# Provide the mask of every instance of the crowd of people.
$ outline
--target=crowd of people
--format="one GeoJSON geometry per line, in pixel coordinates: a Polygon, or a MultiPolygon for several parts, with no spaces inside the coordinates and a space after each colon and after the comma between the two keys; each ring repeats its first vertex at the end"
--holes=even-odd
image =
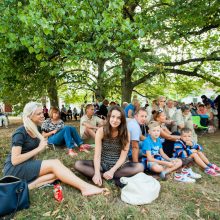
{"type": "MultiPolygon", "coordinates": [[[[207,115],[205,122],[207,126],[219,127],[219,110],[220,102],[219,95],[214,102],[206,97],[202,96],[203,103],[191,104],[187,105],[161,96],[150,105],[147,100],[142,107],[137,97],[133,98],[131,103],[124,103],[121,107],[115,102],[109,102],[106,98],[100,105],[88,104],[82,109],[84,113],[80,119],[80,129],[79,134],[75,127],[65,124],[63,113],[67,113],[66,109],[63,104],[61,109],[53,106],[48,112],[45,105],[43,109],[38,103],[32,102],[28,103],[24,108],[23,115],[23,125],[13,133],[11,145],[11,151],[6,160],[4,168],[4,175],[13,175],[28,181],[30,189],[53,183],[57,180],[61,181],[80,190],[83,196],[88,196],[101,193],[105,190],[101,187],[104,180],[114,180],[117,186],[121,186],[119,178],[124,176],[129,177],[141,172],[159,173],[161,180],[166,180],[169,173],[174,172],[174,180],[187,183],[193,183],[202,176],[192,170],[193,161],[201,168],[203,169],[205,174],[216,177],[220,175],[220,168],[206,157],[203,147],[197,143],[198,139],[192,117],[195,115],[201,116],[201,120],[207,115]],[[43,152],[46,148],[48,144],[59,145],[64,145],[68,148],[67,153],[70,157],[75,157],[79,154],[75,151],[78,147],[79,151],[88,153],[91,147],[86,141],[93,140],[95,144],[94,160],[78,160],[74,165],[76,170],[92,180],[96,186],[90,184],[77,177],[70,169],[60,162],[59,158],[44,160],[36,160],[35,156],[43,152]]],[[[56,190],[59,184],[55,184],[55,197],[58,201],[62,201],[62,197],[59,190],[56,190]]]]}
{"type": "Polygon", "coordinates": [[[0,107],[0,127],[1,127],[5,126],[3,127],[8,128],[8,119],[7,114],[4,113],[0,107]]]}

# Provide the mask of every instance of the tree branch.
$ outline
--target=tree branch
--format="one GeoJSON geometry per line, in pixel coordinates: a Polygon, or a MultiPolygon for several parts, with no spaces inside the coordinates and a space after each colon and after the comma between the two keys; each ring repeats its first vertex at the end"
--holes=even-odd
{"type": "Polygon", "coordinates": [[[218,24],[211,24],[211,25],[203,27],[203,28],[198,31],[194,31],[188,32],[188,34],[199,35],[208,31],[212,29],[218,28],[220,25],[218,24]]]}
{"type": "Polygon", "coordinates": [[[156,4],[150,7],[145,9],[145,11],[150,11],[154,9],[154,8],[158,8],[162,6],[172,6],[168,3],[160,3],[156,4]]]}
{"type": "Polygon", "coordinates": [[[133,82],[132,83],[133,88],[138,85],[145,82],[147,80],[148,80],[156,75],[157,73],[158,72],[154,71],[152,72],[151,72],[139,79],[133,82]]]}
{"type": "Polygon", "coordinates": [[[197,73],[198,69],[199,68],[195,68],[194,71],[189,71],[177,69],[171,69],[168,68],[164,69],[164,70],[170,73],[178,74],[192,77],[198,77],[210,82],[211,82],[215,85],[220,86],[220,81],[218,77],[216,77],[209,75],[202,75],[197,73]]]}
{"type": "Polygon", "coordinates": [[[171,62],[163,63],[164,66],[175,66],[187,64],[193,62],[197,62],[212,61],[220,61],[220,57],[209,57],[205,58],[197,58],[185,60],[175,62],[171,62]]]}
{"type": "Polygon", "coordinates": [[[145,98],[146,98],[148,97],[144,95],[133,89],[132,91],[145,98]]]}

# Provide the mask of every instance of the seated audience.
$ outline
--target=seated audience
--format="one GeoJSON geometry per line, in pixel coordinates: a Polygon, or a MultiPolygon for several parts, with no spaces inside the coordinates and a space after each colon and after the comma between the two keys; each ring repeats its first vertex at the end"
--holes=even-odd
{"type": "Polygon", "coordinates": [[[43,112],[45,120],[48,118],[49,118],[48,110],[45,104],[43,107],[43,112]]]}
{"type": "Polygon", "coordinates": [[[98,100],[97,100],[93,103],[94,109],[94,114],[98,114],[96,113],[98,112],[100,107],[99,104],[98,100]]]}
{"type": "Polygon", "coordinates": [[[125,109],[127,107],[128,103],[129,102],[123,102],[122,104],[122,108],[125,109]]]}
{"type": "Polygon", "coordinates": [[[73,116],[72,111],[71,107],[70,106],[67,112],[67,116],[68,120],[72,120],[72,114],[73,116]]]}
{"type": "Polygon", "coordinates": [[[207,115],[207,110],[204,104],[200,104],[198,105],[197,114],[200,115],[207,115]]]}
{"type": "Polygon", "coordinates": [[[134,118],[135,111],[137,111],[140,107],[140,103],[138,99],[137,98],[133,98],[131,103],[126,106],[124,110],[125,112],[126,118],[134,118]]]}
{"type": "Polygon", "coordinates": [[[98,112],[96,114],[101,118],[105,119],[107,117],[108,111],[108,106],[109,102],[106,98],[105,101],[104,99],[100,107],[98,112]]]}
{"type": "Polygon", "coordinates": [[[193,116],[199,115],[197,113],[197,110],[195,106],[194,107],[194,103],[190,103],[189,108],[190,106],[190,111],[192,115],[193,116]]]}
{"type": "Polygon", "coordinates": [[[128,130],[130,133],[130,149],[128,154],[129,158],[130,159],[134,162],[139,162],[139,158],[143,157],[142,156],[141,147],[141,142],[142,141],[147,137],[143,135],[141,130],[140,125],[144,125],[146,124],[147,114],[146,110],[143,108],[139,108],[135,113],[134,119],[132,119],[129,121],[128,122],[128,130]]]}
{"type": "Polygon", "coordinates": [[[220,128],[220,95],[218,95],[215,99],[214,101],[215,107],[217,110],[218,125],[219,130],[220,128]]]}
{"type": "Polygon", "coordinates": [[[159,111],[155,111],[153,115],[154,120],[159,122],[161,127],[161,131],[160,135],[162,143],[163,149],[163,150],[168,157],[172,157],[173,152],[174,144],[176,140],[180,139],[179,133],[177,132],[173,132],[173,133],[167,128],[165,124],[166,120],[166,116],[164,112],[160,110],[159,111]]]}
{"type": "Polygon", "coordinates": [[[154,107],[152,104],[152,113],[154,111],[158,111],[159,110],[164,111],[165,109],[166,101],[166,97],[162,96],[159,96],[157,99],[156,105],[154,107]]]}
{"type": "Polygon", "coordinates": [[[153,113],[153,110],[157,109],[157,100],[156,99],[152,101],[152,107],[151,105],[152,111],[153,113]]]}
{"type": "Polygon", "coordinates": [[[176,119],[176,115],[177,109],[178,108],[174,107],[174,104],[173,100],[169,99],[166,104],[164,111],[166,115],[166,120],[167,118],[166,124],[170,131],[171,130],[172,132],[177,131],[177,126],[175,121],[176,119]]]}
{"type": "Polygon", "coordinates": [[[208,115],[207,110],[204,104],[199,104],[198,106],[197,113],[201,118],[201,125],[206,126],[208,126],[208,115]]]}
{"type": "Polygon", "coordinates": [[[109,104],[108,109],[107,107],[108,111],[112,108],[110,107],[112,107],[116,105],[117,103],[115,101],[111,101],[109,104]]]}
{"type": "Polygon", "coordinates": [[[191,114],[189,105],[183,105],[180,110],[179,108],[176,113],[176,117],[177,131],[179,131],[183,128],[187,128],[191,129],[193,135],[193,139],[196,143],[197,141],[197,136],[195,132],[191,114]]]}
{"type": "Polygon", "coordinates": [[[65,106],[63,105],[62,104],[61,113],[61,121],[62,119],[65,123],[67,119],[67,111],[65,106]]]}
{"type": "Polygon", "coordinates": [[[95,139],[95,149],[94,160],[89,160],[77,161],[75,164],[75,169],[88,177],[91,177],[93,181],[96,185],[101,186],[102,184],[102,178],[107,180],[114,179],[117,185],[119,182],[119,178],[123,176],[131,176],[144,171],[142,163],[137,163],[127,162],[127,156],[129,148],[129,133],[127,129],[125,116],[124,112],[122,108],[117,106],[113,106],[110,110],[107,117],[107,121],[104,127],[99,128],[96,134],[95,139]]]}
{"type": "MultiPolygon", "coordinates": [[[[4,170],[4,175],[12,175],[27,181],[29,189],[33,189],[39,187],[48,183],[52,183],[58,179],[63,182],[67,184],[80,190],[83,196],[88,196],[101,193],[104,191],[97,187],[87,183],[79,178],[74,174],[57,159],[39,160],[36,159],[36,156],[45,150],[47,146],[47,140],[43,137],[39,131],[37,126],[40,126],[44,120],[44,117],[41,105],[34,102],[30,102],[24,107],[23,114],[23,125],[14,132],[12,136],[11,152],[8,156],[5,163],[4,170]]],[[[55,193],[55,198],[59,200],[59,196],[55,193]]],[[[55,192],[59,192],[56,189],[57,185],[54,185],[55,192]]]]}
{"type": "Polygon", "coordinates": [[[75,146],[79,147],[79,150],[82,151],[88,152],[89,146],[84,144],[77,131],[75,127],[69,126],[65,126],[63,121],[60,118],[60,112],[58,108],[54,107],[53,106],[50,110],[49,114],[50,118],[49,118],[43,122],[41,129],[42,129],[43,133],[42,133],[45,138],[48,138],[48,142],[49,144],[60,145],[66,145],[68,149],[68,155],[72,157],[77,155],[77,154],[73,149],[75,146]]]}
{"type": "Polygon", "coordinates": [[[81,117],[80,122],[80,134],[82,138],[83,139],[87,139],[92,138],[94,141],[96,132],[97,131],[99,127],[103,126],[104,122],[104,121],[97,116],[94,115],[94,106],[91,104],[87,104],[85,110],[85,115],[81,117]]]}
{"type": "Polygon", "coordinates": [[[8,119],[6,115],[4,115],[6,114],[2,112],[0,108],[0,127],[3,127],[4,124],[5,128],[8,128],[8,119]]]}
{"type": "Polygon", "coordinates": [[[210,103],[206,103],[208,104],[205,104],[206,110],[207,108],[208,121],[208,125],[213,126],[214,126],[214,109],[212,108],[210,103]]]}
{"type": "Polygon", "coordinates": [[[208,104],[209,103],[210,104],[212,108],[216,108],[214,106],[214,102],[209,98],[205,95],[202,95],[201,98],[204,105],[208,104]]]}
{"type": "Polygon", "coordinates": [[[73,110],[73,116],[76,121],[77,121],[78,112],[76,107],[74,107],[73,110]]]}
{"type": "Polygon", "coordinates": [[[147,113],[147,119],[146,124],[149,123],[149,122],[152,118],[152,109],[150,105],[149,104],[148,100],[146,98],[146,104],[145,102],[144,108],[146,109],[147,113]]]}
{"type": "MultiPolygon", "coordinates": [[[[155,121],[151,121],[148,126],[149,128],[149,134],[148,136],[143,142],[142,152],[145,157],[142,158],[142,162],[146,168],[156,173],[160,173],[160,176],[162,180],[166,180],[166,175],[178,169],[182,166],[182,161],[179,159],[169,158],[164,152],[162,148],[162,146],[160,138],[159,139],[161,129],[160,127],[160,123],[155,121]]],[[[190,178],[186,177],[184,174],[176,173],[174,179],[178,181],[185,182],[193,182],[195,181],[190,178]]]]}
{"type": "Polygon", "coordinates": [[[80,115],[79,113],[80,119],[84,114],[84,104],[82,104],[80,108],[80,115]]]}
{"type": "Polygon", "coordinates": [[[174,157],[182,158],[186,158],[189,157],[193,158],[196,164],[203,169],[206,174],[213,176],[219,176],[220,174],[220,168],[214,164],[210,163],[210,162],[203,152],[202,153],[203,149],[202,146],[192,141],[192,131],[188,128],[183,128],[181,131],[181,136],[180,140],[176,141],[175,145],[174,146],[174,157]]]}

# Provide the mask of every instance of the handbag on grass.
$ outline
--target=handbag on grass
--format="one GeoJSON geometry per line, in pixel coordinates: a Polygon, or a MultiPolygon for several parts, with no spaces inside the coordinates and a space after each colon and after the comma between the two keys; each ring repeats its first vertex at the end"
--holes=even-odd
{"type": "Polygon", "coordinates": [[[16,211],[29,208],[30,203],[29,200],[29,193],[28,186],[27,182],[16,177],[12,176],[6,176],[0,179],[0,217],[2,217],[6,215],[12,214],[12,217],[16,212],[16,211]]]}
{"type": "Polygon", "coordinates": [[[136,205],[141,205],[150,203],[154,200],[159,196],[160,188],[160,183],[156,179],[151,176],[149,176],[144,173],[139,173],[131,177],[122,177],[120,178],[120,182],[126,185],[122,188],[121,193],[121,200],[129,204],[136,205]]]}

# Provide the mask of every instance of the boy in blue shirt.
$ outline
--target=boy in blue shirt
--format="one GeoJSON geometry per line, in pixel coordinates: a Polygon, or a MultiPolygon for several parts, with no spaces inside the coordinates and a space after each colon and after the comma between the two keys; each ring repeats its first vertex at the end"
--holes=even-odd
{"type": "MultiPolygon", "coordinates": [[[[151,121],[148,125],[149,129],[149,133],[148,137],[144,140],[142,150],[143,156],[142,162],[146,168],[156,173],[160,173],[160,175],[161,179],[165,180],[168,173],[170,173],[175,170],[179,169],[182,165],[182,160],[178,159],[169,158],[163,151],[161,141],[159,137],[160,135],[161,128],[159,123],[155,121],[151,121]]],[[[181,174],[176,174],[175,176],[175,180],[183,182],[195,182],[195,180],[181,174]],[[180,176],[182,178],[176,178],[176,175],[180,176]]]]}
{"type": "MultiPolygon", "coordinates": [[[[217,165],[210,163],[210,162],[203,152],[202,153],[203,149],[199,144],[193,142],[192,139],[192,131],[188,128],[183,128],[181,131],[181,139],[174,144],[174,151],[173,156],[177,158],[185,158],[190,157],[194,159],[195,163],[205,170],[203,171],[207,174],[213,176],[219,176],[220,174],[220,169],[217,165]]],[[[190,172],[191,172],[191,170],[187,171],[190,172]]]]}

